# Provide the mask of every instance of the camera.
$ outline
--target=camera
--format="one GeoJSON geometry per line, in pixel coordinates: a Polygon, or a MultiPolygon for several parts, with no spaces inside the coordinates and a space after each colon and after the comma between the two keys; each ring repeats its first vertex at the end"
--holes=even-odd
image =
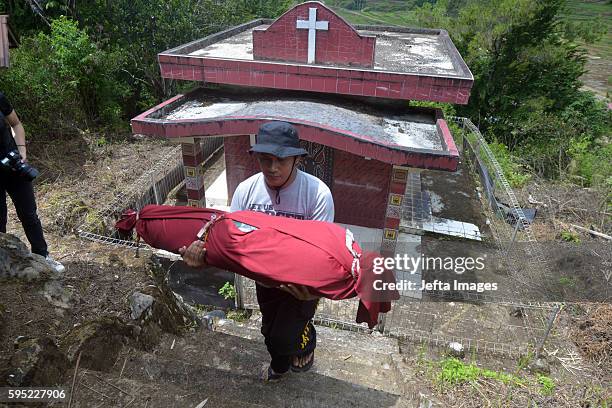
{"type": "Polygon", "coordinates": [[[22,160],[21,156],[17,150],[12,150],[5,157],[0,159],[0,169],[8,170],[16,173],[20,176],[25,178],[30,181],[34,180],[39,174],[39,171],[22,160]]]}

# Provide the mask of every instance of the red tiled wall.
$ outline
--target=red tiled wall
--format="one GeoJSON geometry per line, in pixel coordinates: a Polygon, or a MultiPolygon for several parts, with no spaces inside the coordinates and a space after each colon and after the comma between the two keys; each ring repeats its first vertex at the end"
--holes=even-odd
{"type": "Polygon", "coordinates": [[[473,81],[465,79],[459,79],[377,72],[355,71],[344,68],[286,65],[280,63],[244,61],[224,61],[199,57],[184,57],[159,55],[161,77],[174,79],[280,89],[302,90],[336,94],[343,94],[411,100],[420,100],[462,104],[468,103],[473,81]]]}
{"type": "Polygon", "coordinates": [[[326,63],[366,67],[373,67],[376,37],[368,37],[359,35],[348,23],[321,4],[309,2],[299,5],[285,14],[265,30],[253,30],[253,54],[255,59],[261,59],[285,61],[308,62],[308,29],[296,29],[297,20],[308,20],[310,7],[317,7],[317,21],[328,21],[328,31],[316,30],[316,45],[315,62],[322,64],[326,63]]]}
{"type": "Polygon", "coordinates": [[[362,157],[335,149],[334,154],[334,164],[332,193],[334,197],[336,222],[375,228],[384,228],[387,203],[392,166],[376,160],[366,160],[362,157]]]}
{"type": "Polygon", "coordinates": [[[250,146],[250,137],[247,135],[238,136],[224,137],[224,146],[228,192],[230,200],[238,184],[254,174],[260,171],[255,159],[248,153],[250,146]]]}

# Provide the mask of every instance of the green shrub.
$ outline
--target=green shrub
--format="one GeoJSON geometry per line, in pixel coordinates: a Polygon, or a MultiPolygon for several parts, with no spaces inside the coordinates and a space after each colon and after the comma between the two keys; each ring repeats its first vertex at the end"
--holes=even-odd
{"type": "Polygon", "coordinates": [[[26,127],[30,136],[36,137],[41,133],[53,133],[74,132],[74,127],[83,129],[94,126],[99,127],[115,127],[120,123],[121,111],[118,103],[124,90],[123,86],[112,77],[121,67],[123,63],[120,53],[102,51],[96,44],[92,42],[84,31],[79,30],[75,21],[62,17],[53,21],[50,34],[41,32],[34,36],[24,38],[20,47],[11,51],[11,67],[0,74],[0,86],[11,101],[26,127]]]}
{"type": "Polygon", "coordinates": [[[235,287],[230,282],[226,282],[223,287],[220,288],[218,292],[221,295],[227,300],[230,299],[234,299],[236,298],[236,294],[235,287]]]}
{"type": "Polygon", "coordinates": [[[512,187],[517,188],[521,187],[531,179],[531,175],[525,172],[522,166],[518,162],[515,156],[512,155],[508,150],[507,146],[501,143],[495,142],[489,144],[489,147],[499,163],[504,174],[504,175],[512,187]]]}
{"type": "Polygon", "coordinates": [[[555,387],[554,381],[551,378],[544,375],[538,375],[537,378],[541,388],[540,390],[543,395],[552,395],[553,392],[555,387]]]}
{"type": "Polygon", "coordinates": [[[570,142],[569,153],[571,160],[569,167],[569,176],[575,180],[586,186],[604,186],[608,188],[612,188],[612,144],[608,143],[601,144],[596,142],[592,142],[586,137],[575,139],[570,142]]]}
{"type": "Polygon", "coordinates": [[[560,234],[561,241],[562,240],[566,242],[572,242],[579,243],[580,241],[579,235],[577,233],[570,231],[562,231],[560,234]]]}

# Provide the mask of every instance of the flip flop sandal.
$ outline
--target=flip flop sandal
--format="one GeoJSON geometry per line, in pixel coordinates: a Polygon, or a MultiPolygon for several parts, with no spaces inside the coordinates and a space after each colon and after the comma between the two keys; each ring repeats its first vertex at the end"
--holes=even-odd
{"type": "Polygon", "coordinates": [[[278,381],[284,377],[286,373],[278,373],[274,372],[270,365],[264,368],[261,375],[261,379],[265,382],[274,382],[278,381]]]}
{"type": "Polygon", "coordinates": [[[309,362],[305,365],[301,367],[297,366],[293,364],[291,366],[291,371],[296,372],[306,372],[310,370],[314,363],[314,350],[312,353],[312,356],[309,362]]]}

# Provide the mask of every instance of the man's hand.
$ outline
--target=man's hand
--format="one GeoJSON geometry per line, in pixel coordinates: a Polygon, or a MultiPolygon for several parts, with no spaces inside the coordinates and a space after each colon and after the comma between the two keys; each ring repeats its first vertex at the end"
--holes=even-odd
{"type": "Polygon", "coordinates": [[[21,157],[24,162],[27,162],[27,154],[26,147],[24,146],[18,146],[18,150],[21,157]]]}
{"type": "Polygon", "coordinates": [[[188,266],[196,268],[201,268],[207,266],[205,259],[206,254],[206,250],[202,241],[196,240],[188,247],[184,247],[179,248],[179,252],[183,258],[183,260],[188,266]]]}
{"type": "Polygon", "coordinates": [[[307,286],[299,285],[288,284],[286,285],[280,285],[278,288],[290,294],[299,300],[304,301],[308,301],[317,299],[321,298],[319,296],[311,295],[308,290],[307,286]]]}

